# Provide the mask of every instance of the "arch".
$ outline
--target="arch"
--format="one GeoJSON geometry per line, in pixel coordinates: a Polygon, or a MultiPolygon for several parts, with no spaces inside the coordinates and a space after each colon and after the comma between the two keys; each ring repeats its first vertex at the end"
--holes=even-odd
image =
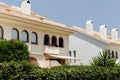
{"type": "Polygon", "coordinates": [[[38,65],[38,61],[37,60],[35,57],[30,57],[29,60],[30,63],[38,65]]]}
{"type": "Polygon", "coordinates": [[[50,41],[52,41],[52,45],[57,47],[57,38],[54,36],[52,36],[52,40],[50,41]]]}
{"type": "Polygon", "coordinates": [[[118,52],[116,50],[115,54],[116,52],[116,57],[118,60],[118,52]]]}
{"type": "Polygon", "coordinates": [[[0,25],[0,38],[3,38],[3,29],[0,25]]]}
{"type": "Polygon", "coordinates": [[[29,35],[27,31],[25,30],[23,30],[22,33],[22,41],[27,42],[29,42],[29,35]]]}
{"type": "Polygon", "coordinates": [[[110,57],[114,58],[114,51],[112,51],[111,54],[112,56],[110,57]]]}
{"type": "Polygon", "coordinates": [[[111,58],[111,54],[109,49],[108,52],[109,58],[111,58]]]}
{"type": "Polygon", "coordinates": [[[59,40],[59,47],[62,47],[63,49],[64,45],[64,41],[62,37],[60,37],[59,40]]]}
{"type": "Polygon", "coordinates": [[[31,37],[31,43],[33,44],[37,44],[38,42],[38,37],[36,32],[32,32],[31,37]]]}
{"type": "Polygon", "coordinates": [[[44,45],[50,45],[50,42],[49,35],[45,34],[44,37],[44,45]]]}
{"type": "Polygon", "coordinates": [[[12,31],[12,39],[18,40],[19,38],[19,31],[15,28],[13,28],[12,31]]]}

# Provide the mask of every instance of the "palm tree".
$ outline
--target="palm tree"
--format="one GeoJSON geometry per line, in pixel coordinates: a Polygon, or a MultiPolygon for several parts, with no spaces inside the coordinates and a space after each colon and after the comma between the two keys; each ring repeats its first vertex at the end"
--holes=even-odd
{"type": "Polygon", "coordinates": [[[116,64],[116,59],[115,58],[111,58],[109,54],[109,51],[107,50],[105,50],[101,52],[100,51],[99,55],[93,58],[92,57],[92,61],[90,61],[90,64],[94,66],[101,66],[106,67],[115,66],[116,64]]]}

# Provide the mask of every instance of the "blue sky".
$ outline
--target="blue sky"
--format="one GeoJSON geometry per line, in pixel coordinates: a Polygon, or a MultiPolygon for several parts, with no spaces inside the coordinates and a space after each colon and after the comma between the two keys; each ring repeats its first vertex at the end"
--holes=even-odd
{"type": "MultiPolygon", "coordinates": [[[[99,26],[105,24],[107,25],[108,29],[108,33],[110,33],[110,30],[113,28],[118,28],[120,35],[120,0],[30,0],[32,7],[32,11],[33,11],[41,15],[42,16],[46,17],[54,21],[65,24],[70,27],[73,26],[78,26],[84,28],[85,28],[85,24],[87,20],[93,20],[94,24],[94,30],[99,31],[99,26]]],[[[0,0],[0,1],[5,3],[9,5],[12,5],[19,6],[20,8],[21,2],[24,0],[0,0]]]]}

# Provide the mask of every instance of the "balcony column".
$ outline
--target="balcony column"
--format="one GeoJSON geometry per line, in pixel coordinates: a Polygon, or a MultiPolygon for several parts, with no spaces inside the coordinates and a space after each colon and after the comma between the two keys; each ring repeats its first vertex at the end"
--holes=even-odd
{"type": "Polygon", "coordinates": [[[52,36],[50,34],[49,37],[49,43],[51,46],[52,42],[51,43],[52,39],[51,41],[52,36]]]}
{"type": "Polygon", "coordinates": [[[57,45],[59,48],[59,37],[55,37],[57,38],[57,45]]]}

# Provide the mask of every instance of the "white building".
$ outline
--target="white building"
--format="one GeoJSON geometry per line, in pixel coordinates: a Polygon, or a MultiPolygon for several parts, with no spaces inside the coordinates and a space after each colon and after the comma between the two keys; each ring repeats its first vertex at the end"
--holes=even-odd
{"type": "Polygon", "coordinates": [[[115,58],[120,59],[120,40],[118,38],[118,30],[116,29],[112,29],[111,31],[111,35],[107,35],[107,26],[105,25],[101,25],[100,28],[100,32],[97,32],[93,31],[93,22],[91,21],[87,21],[86,24],[86,29],[83,29],[79,27],[74,26],[74,27],[71,28],[74,29],[76,32],[74,34],[69,37],[69,56],[75,57],[76,58],[80,58],[80,62],[79,60],[70,60],[71,65],[78,65],[82,63],[83,64],[89,64],[90,60],[94,57],[98,55],[100,51],[101,52],[103,50],[108,49],[111,56],[111,57],[115,58]]]}
{"type": "Polygon", "coordinates": [[[73,58],[68,56],[69,49],[69,35],[73,34],[74,30],[71,29],[66,26],[66,25],[55,22],[50,20],[35,13],[31,11],[31,4],[29,0],[25,0],[21,5],[21,9],[20,7],[13,6],[9,6],[1,2],[0,3],[0,38],[3,38],[8,40],[13,39],[18,39],[24,41],[29,47],[30,54],[31,58],[30,58],[32,63],[37,64],[42,67],[47,67],[56,65],[67,64],[67,60],[69,59],[73,59],[73,58]]]}

